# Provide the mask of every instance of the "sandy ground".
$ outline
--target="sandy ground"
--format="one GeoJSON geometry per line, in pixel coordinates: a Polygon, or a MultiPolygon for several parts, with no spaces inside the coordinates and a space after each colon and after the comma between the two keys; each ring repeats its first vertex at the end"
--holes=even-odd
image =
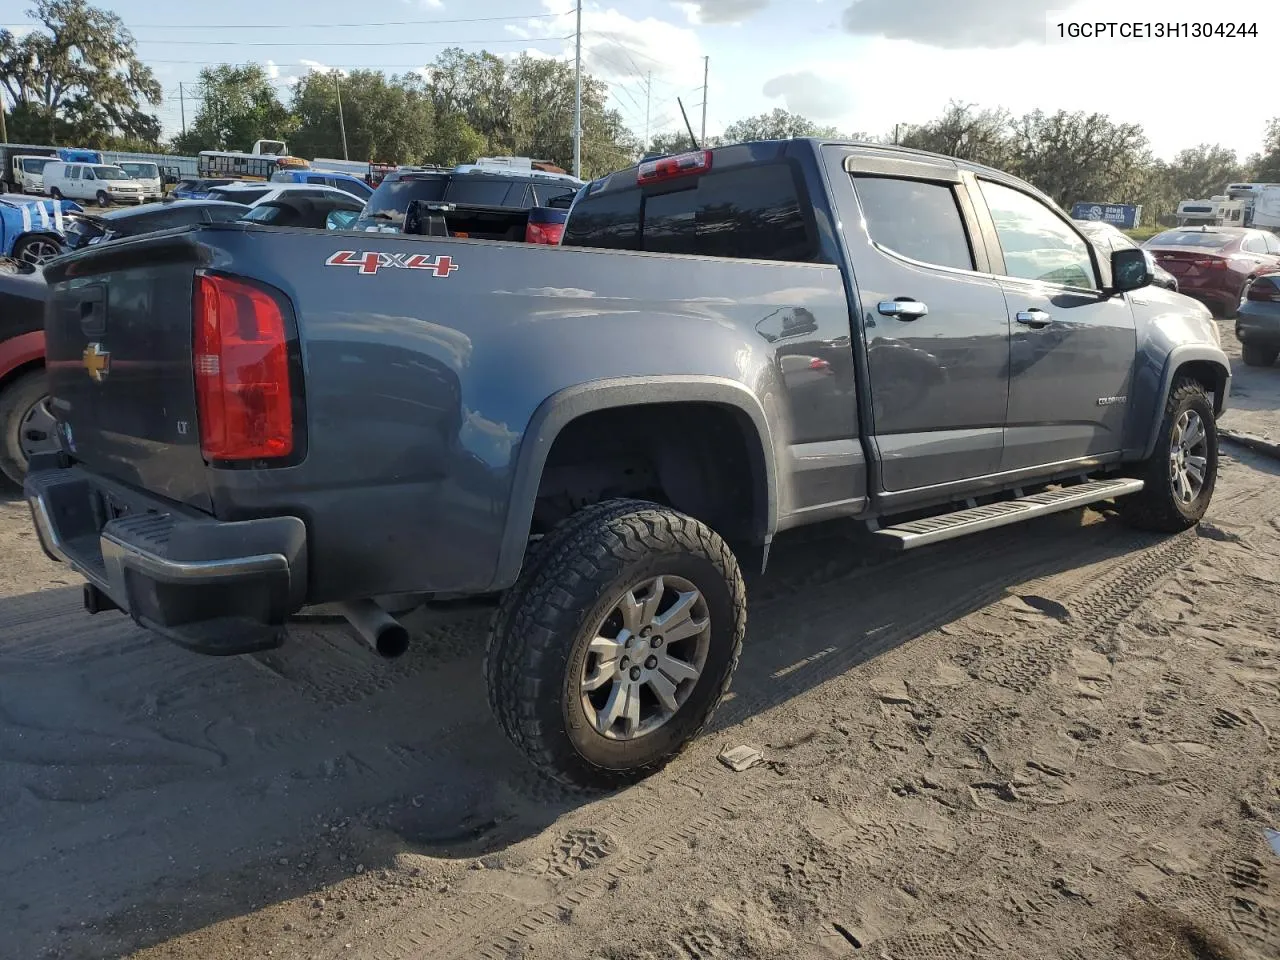
{"type": "MultiPolygon", "coordinates": [[[[816,530],[778,544],[768,577],[753,584],[747,648],[730,696],[709,733],[669,769],[642,785],[604,798],[575,796],[541,784],[496,731],[485,706],[477,652],[483,616],[464,612],[415,621],[422,634],[409,655],[388,665],[365,652],[340,624],[299,624],[288,647],[263,656],[218,660],[188,654],[108,613],[92,619],[80,610],[78,580],[40,554],[20,500],[0,501],[0,958],[38,958],[525,958],[688,960],[767,958],[1272,960],[1280,955],[1280,857],[1265,833],[1280,824],[1280,463],[1228,446],[1208,522],[1167,540],[1136,533],[1095,512],[1068,514],[898,557],[877,553],[849,530],[816,530]],[[758,745],[767,761],[736,775],[715,760],[724,745],[758,745]]],[[[1280,372],[1238,366],[1236,429],[1280,436],[1280,372]]]]}

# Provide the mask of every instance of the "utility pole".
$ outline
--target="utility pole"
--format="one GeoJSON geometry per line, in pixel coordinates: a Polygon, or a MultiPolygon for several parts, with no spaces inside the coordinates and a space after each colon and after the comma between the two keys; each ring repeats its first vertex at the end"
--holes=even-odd
{"type": "Polygon", "coordinates": [[[337,103],[338,109],[343,152],[343,159],[348,161],[348,149],[341,97],[340,80],[340,72],[335,69],[334,74],[337,93],[337,103]]]}
{"type": "Polygon", "coordinates": [[[645,124],[644,149],[647,151],[649,147],[650,139],[651,94],[652,73],[650,70],[647,77],[646,90],[646,111],[645,124]]]}
{"type": "Polygon", "coordinates": [[[701,143],[706,144],[707,95],[708,91],[709,60],[709,56],[704,56],[704,76],[701,127],[701,143]]]}
{"type": "Polygon", "coordinates": [[[895,123],[894,134],[894,144],[897,145],[900,143],[899,132],[900,124],[895,123]]]}
{"type": "Polygon", "coordinates": [[[582,29],[582,0],[577,0],[576,13],[575,64],[576,85],[574,119],[574,176],[581,179],[581,149],[582,133],[581,118],[582,96],[581,51],[582,29]]]}
{"type": "Polygon", "coordinates": [[[4,101],[3,94],[0,94],[0,143],[8,143],[7,126],[5,113],[6,109],[4,101]]]}
{"type": "Polygon", "coordinates": [[[185,138],[186,132],[185,109],[184,88],[184,83],[180,81],[179,88],[180,108],[182,131],[185,138]]]}

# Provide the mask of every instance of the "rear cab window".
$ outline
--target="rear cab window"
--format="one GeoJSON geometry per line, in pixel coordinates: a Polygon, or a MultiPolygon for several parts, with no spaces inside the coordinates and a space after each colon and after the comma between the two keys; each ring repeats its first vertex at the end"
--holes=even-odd
{"type": "MultiPolygon", "coordinates": [[[[586,191],[572,208],[561,245],[733,258],[815,263],[819,258],[816,230],[799,179],[799,172],[790,161],[783,159],[719,169],[695,176],[679,177],[649,185],[586,191]]],[[[623,171],[613,177],[635,176],[634,171],[623,171]]]]}

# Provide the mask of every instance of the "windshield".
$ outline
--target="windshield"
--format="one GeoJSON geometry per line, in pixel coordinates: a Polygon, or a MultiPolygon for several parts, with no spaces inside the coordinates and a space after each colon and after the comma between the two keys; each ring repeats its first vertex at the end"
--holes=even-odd
{"type": "Polygon", "coordinates": [[[1234,239],[1234,235],[1195,230],[1197,231],[1167,231],[1151,238],[1148,242],[1147,246],[1178,246],[1220,248],[1225,246],[1234,239]]]}
{"type": "Polygon", "coordinates": [[[31,173],[41,173],[46,165],[50,162],[48,159],[36,158],[30,158],[22,160],[22,168],[24,172],[31,173]]]}
{"type": "Polygon", "coordinates": [[[239,219],[247,221],[270,223],[280,220],[288,212],[288,208],[271,203],[264,203],[245,212],[239,219]]]}
{"type": "Polygon", "coordinates": [[[127,174],[136,179],[159,179],[159,171],[157,165],[153,163],[132,163],[126,162],[119,165],[127,174]]]}
{"type": "Polygon", "coordinates": [[[121,168],[114,166],[104,166],[91,167],[96,178],[102,180],[126,180],[130,178],[121,168]]]}
{"type": "Polygon", "coordinates": [[[448,182],[448,176],[429,176],[425,177],[404,177],[392,180],[384,180],[368,199],[359,219],[358,226],[402,227],[409,204],[414,200],[435,201],[441,200],[448,182]]]}

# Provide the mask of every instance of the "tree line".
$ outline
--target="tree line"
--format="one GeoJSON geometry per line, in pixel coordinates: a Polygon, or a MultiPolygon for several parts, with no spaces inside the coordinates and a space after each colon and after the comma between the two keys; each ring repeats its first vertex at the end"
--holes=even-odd
{"type": "MultiPolygon", "coordinates": [[[[66,143],[98,148],[194,154],[203,149],[246,150],[258,138],[284,138],[296,156],[337,158],[346,153],[352,160],[450,165],[488,155],[530,156],[572,169],[575,72],[570,63],[525,55],[507,59],[485,51],[446,50],[421,70],[391,76],[376,70],[310,72],[283,95],[264,66],[223,64],[202,69],[184,132],[164,143],[155,110],[163,100],[163,90],[150,68],[137,57],[134,39],[118,16],[81,0],[37,0],[28,14],[40,27],[20,37],[0,28],[0,86],[5,91],[7,131],[10,141],[66,143]]],[[[1103,113],[1033,111],[1023,115],[953,101],[936,120],[889,134],[846,133],[781,109],[737,120],[708,144],[814,135],[897,143],[983,163],[1020,175],[1066,206],[1076,201],[1143,203],[1146,222],[1171,219],[1179,199],[1212,196],[1234,180],[1280,182],[1280,116],[1264,125],[1262,150],[1248,158],[1220,145],[1202,144],[1181,151],[1171,162],[1154,157],[1142,125],[1116,122],[1103,113]]],[[[687,130],[664,132],[644,144],[608,104],[609,87],[602,79],[583,75],[583,175],[590,177],[629,165],[644,155],[678,152],[693,144],[687,130]]]]}

